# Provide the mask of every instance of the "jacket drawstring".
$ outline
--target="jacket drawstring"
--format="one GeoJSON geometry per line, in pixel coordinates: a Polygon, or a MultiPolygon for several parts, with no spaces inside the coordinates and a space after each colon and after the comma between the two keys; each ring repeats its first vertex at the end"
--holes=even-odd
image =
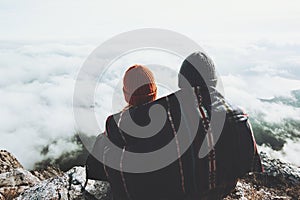
{"type": "Polygon", "coordinates": [[[182,190],[185,194],[185,188],[184,177],[183,164],[182,164],[180,148],[179,143],[177,136],[177,134],[174,123],[172,119],[172,116],[170,110],[170,104],[169,99],[167,96],[166,99],[168,105],[168,109],[167,114],[168,114],[168,118],[170,122],[174,136],[176,142],[176,146],[178,158],[180,170],[181,180],[181,184],[182,190]]]}
{"type": "Polygon", "coordinates": [[[200,88],[198,85],[194,90],[195,93],[198,101],[198,107],[200,112],[201,118],[201,120],[205,129],[205,134],[208,138],[208,141],[207,139],[209,149],[211,149],[208,156],[209,162],[209,189],[213,189],[216,188],[216,157],[214,145],[214,139],[211,128],[210,123],[207,112],[203,105],[202,104],[202,98],[200,94],[200,88]]]}

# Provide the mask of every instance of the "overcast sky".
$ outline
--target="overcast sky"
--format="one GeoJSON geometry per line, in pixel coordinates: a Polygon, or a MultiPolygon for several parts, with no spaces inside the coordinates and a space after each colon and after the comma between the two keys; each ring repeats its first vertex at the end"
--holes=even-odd
{"type": "Polygon", "coordinates": [[[200,40],[211,38],[223,40],[229,39],[266,39],[270,38],[292,40],[299,39],[300,25],[300,2],[297,0],[290,0],[284,1],[280,0],[254,0],[250,1],[232,0],[221,1],[211,0],[202,1],[200,0],[189,0],[185,1],[173,0],[162,0],[145,1],[135,0],[123,1],[111,0],[107,1],[99,0],[65,0],[57,1],[47,0],[43,1],[33,0],[22,1],[12,0],[0,0],[0,39],[72,39],[97,38],[105,39],[121,32],[139,28],[152,27],[169,29],[180,32],[186,35],[200,40]]]}

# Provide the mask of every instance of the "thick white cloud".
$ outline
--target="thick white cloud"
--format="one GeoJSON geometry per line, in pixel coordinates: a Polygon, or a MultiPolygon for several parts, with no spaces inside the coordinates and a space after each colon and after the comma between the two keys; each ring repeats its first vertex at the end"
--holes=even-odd
{"type": "Polygon", "coordinates": [[[252,43],[237,45],[223,43],[222,45],[214,44],[206,45],[207,52],[214,58],[217,65],[217,69],[221,75],[221,79],[224,86],[226,97],[230,99],[235,103],[244,107],[251,113],[262,114],[266,115],[265,120],[272,122],[278,122],[283,119],[289,118],[300,119],[300,109],[292,106],[265,102],[260,101],[260,99],[270,99],[274,97],[283,96],[288,98],[292,98],[291,91],[300,89],[300,65],[296,58],[300,56],[299,53],[300,47],[299,42],[289,43],[282,43],[267,41],[259,41],[252,43]]]}
{"type": "Polygon", "coordinates": [[[268,147],[264,145],[258,147],[259,150],[262,151],[266,152],[271,156],[275,158],[279,158],[287,162],[295,164],[298,166],[300,166],[300,162],[299,155],[300,148],[299,141],[297,142],[287,139],[287,143],[284,145],[283,150],[279,151],[275,151],[269,147],[268,147]]]}
{"type": "Polygon", "coordinates": [[[244,107],[247,111],[256,115],[263,115],[264,120],[268,122],[276,122],[278,123],[284,119],[291,119],[300,120],[300,108],[296,108],[291,105],[286,105],[278,103],[263,102],[259,99],[269,99],[278,96],[282,96],[291,98],[291,91],[294,89],[300,89],[300,80],[292,80],[284,78],[276,77],[270,77],[263,74],[262,75],[253,77],[241,76],[231,76],[233,75],[223,76],[222,78],[225,89],[225,93],[226,97],[230,99],[234,103],[244,107]]]}
{"type": "MultiPolygon", "coordinates": [[[[70,140],[76,130],[72,108],[72,99],[76,75],[87,56],[96,46],[93,42],[87,43],[72,42],[29,41],[15,42],[1,42],[0,51],[0,137],[0,147],[7,149],[16,155],[19,160],[28,168],[32,167],[34,161],[38,161],[46,157],[39,154],[43,147],[51,143],[47,157],[55,157],[66,151],[73,150],[77,148],[70,140]]],[[[270,42],[258,42],[245,44],[229,44],[225,42],[221,43],[206,43],[205,48],[215,61],[218,69],[222,76],[226,94],[233,102],[245,107],[252,113],[270,112],[273,116],[265,119],[274,122],[278,122],[284,118],[299,119],[299,108],[272,103],[261,102],[258,98],[268,98],[279,95],[290,97],[290,91],[300,87],[299,76],[299,64],[298,57],[300,48],[298,44],[278,44],[270,42]]],[[[102,83],[98,86],[95,109],[100,129],[89,126],[91,132],[103,130],[104,122],[108,114],[123,107],[120,79],[126,68],[135,63],[148,64],[153,67],[157,64],[169,66],[176,71],[179,67],[181,60],[164,54],[160,52],[142,52],[135,54],[130,54],[117,61],[112,65],[102,83]],[[112,98],[115,91],[118,95],[117,102],[120,105],[112,109],[114,102],[112,98]],[[119,88],[116,92],[116,84],[119,88]]],[[[177,80],[176,74],[165,69],[161,70],[153,68],[158,82],[163,83],[160,87],[162,95],[176,89],[176,87],[166,87],[164,91],[162,86],[175,85],[177,80]]],[[[93,111],[92,109],[82,107],[83,113],[93,111]]],[[[84,94],[81,101],[85,101],[84,94]]]]}
{"type": "Polygon", "coordinates": [[[58,155],[65,151],[67,151],[77,148],[69,139],[74,133],[74,124],[72,108],[72,99],[74,83],[76,73],[85,57],[92,49],[86,45],[73,45],[40,43],[32,45],[12,43],[11,45],[3,45],[0,49],[0,103],[1,107],[0,112],[0,131],[1,135],[0,146],[14,153],[25,167],[32,167],[35,161],[43,159],[39,151],[45,146],[53,141],[57,141],[50,150],[49,155],[58,155]]]}

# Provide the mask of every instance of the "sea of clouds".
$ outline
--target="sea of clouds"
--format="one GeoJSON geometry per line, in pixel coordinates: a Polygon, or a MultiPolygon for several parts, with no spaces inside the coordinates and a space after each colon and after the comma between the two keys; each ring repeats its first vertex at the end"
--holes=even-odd
{"type": "MultiPolygon", "coordinates": [[[[77,74],[87,57],[96,47],[94,41],[80,43],[72,42],[44,41],[0,41],[0,149],[6,149],[14,154],[26,168],[32,169],[35,162],[48,158],[55,158],[66,152],[78,149],[78,145],[73,142],[72,137],[79,131],[91,135],[97,135],[103,131],[104,123],[107,116],[121,109],[125,104],[122,96],[121,81],[124,71],[132,64],[139,63],[149,65],[153,71],[159,86],[159,97],[177,90],[177,73],[183,59],[162,51],[142,51],[126,55],[114,62],[106,72],[105,76],[101,78],[95,94],[95,103],[91,107],[81,108],[88,112],[95,112],[99,127],[91,130],[79,130],[76,126],[73,114],[73,93],[77,74]],[[42,155],[41,151],[47,146],[47,153],[42,155]],[[166,67],[156,66],[159,64],[166,67]]],[[[300,160],[296,153],[300,150],[297,133],[300,139],[299,127],[300,121],[300,106],[276,102],[262,101],[262,99],[272,100],[272,98],[279,97],[296,100],[291,91],[300,89],[300,44],[290,43],[279,43],[268,41],[258,41],[245,44],[217,43],[202,44],[204,48],[215,62],[223,84],[226,96],[232,102],[241,106],[248,112],[252,121],[258,126],[263,122],[270,124],[270,130],[277,133],[271,126],[273,124],[280,126],[285,120],[295,120],[296,124],[285,131],[295,133],[289,138],[285,139],[283,148],[278,151],[271,150],[270,145],[262,144],[259,149],[269,152],[273,156],[295,163],[300,167],[300,160]]],[[[282,126],[283,132],[287,126],[282,126]]]]}

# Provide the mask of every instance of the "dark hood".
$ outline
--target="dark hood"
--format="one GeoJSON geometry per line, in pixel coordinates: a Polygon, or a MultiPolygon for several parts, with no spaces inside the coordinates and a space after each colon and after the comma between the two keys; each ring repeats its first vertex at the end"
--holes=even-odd
{"type": "Polygon", "coordinates": [[[184,60],[182,64],[179,72],[178,83],[179,88],[184,88],[201,86],[199,87],[203,88],[216,87],[217,79],[215,68],[215,66],[212,60],[203,52],[198,51],[200,52],[195,52],[190,55],[184,60]]]}

